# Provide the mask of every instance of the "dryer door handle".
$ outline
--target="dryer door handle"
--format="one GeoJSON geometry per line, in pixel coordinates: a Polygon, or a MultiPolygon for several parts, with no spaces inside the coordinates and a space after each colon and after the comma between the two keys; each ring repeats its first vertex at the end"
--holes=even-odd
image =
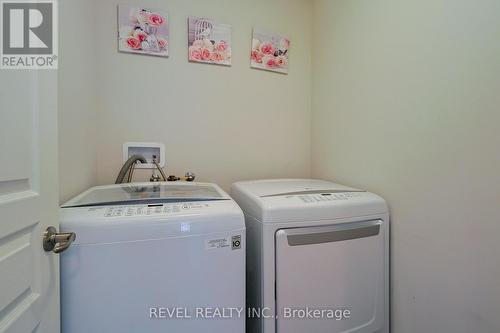
{"type": "Polygon", "coordinates": [[[376,221],[357,222],[321,227],[302,228],[279,230],[285,233],[289,246],[296,246],[317,244],[335,242],[350,240],[369,237],[376,236],[380,233],[380,228],[382,224],[382,220],[374,220],[376,221]]]}

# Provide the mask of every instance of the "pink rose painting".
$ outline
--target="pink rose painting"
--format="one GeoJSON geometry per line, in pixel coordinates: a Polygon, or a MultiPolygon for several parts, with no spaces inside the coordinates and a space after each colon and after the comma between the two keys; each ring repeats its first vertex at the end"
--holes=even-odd
{"type": "Polygon", "coordinates": [[[290,40],[286,37],[275,34],[266,33],[256,29],[254,29],[253,36],[251,53],[250,55],[252,68],[262,69],[281,73],[288,74],[288,64],[290,44],[290,40]]]}
{"type": "Polygon", "coordinates": [[[119,5],[118,9],[119,45],[119,51],[122,52],[151,55],[164,57],[168,57],[169,45],[169,35],[168,14],[157,10],[143,8],[127,5],[119,5]]]}
{"type": "Polygon", "coordinates": [[[231,26],[210,19],[195,17],[188,17],[188,57],[189,61],[194,62],[231,66],[231,26]]]}

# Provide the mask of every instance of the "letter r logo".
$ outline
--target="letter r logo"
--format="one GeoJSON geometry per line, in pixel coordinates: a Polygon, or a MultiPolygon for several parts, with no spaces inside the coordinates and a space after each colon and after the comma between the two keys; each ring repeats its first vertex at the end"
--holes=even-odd
{"type": "Polygon", "coordinates": [[[3,54],[13,54],[17,55],[26,54],[52,54],[53,50],[53,3],[40,1],[35,3],[29,2],[21,2],[3,1],[2,6],[3,54]]]}

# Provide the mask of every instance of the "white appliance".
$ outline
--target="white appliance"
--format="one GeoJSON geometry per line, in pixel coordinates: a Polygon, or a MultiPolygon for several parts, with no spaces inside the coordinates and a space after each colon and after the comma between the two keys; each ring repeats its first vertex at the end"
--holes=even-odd
{"type": "Polygon", "coordinates": [[[61,255],[61,297],[62,333],[110,332],[131,333],[179,332],[186,333],[210,332],[245,333],[245,318],[244,313],[239,316],[236,310],[245,307],[245,228],[243,215],[239,207],[230,197],[214,184],[177,182],[173,183],[136,183],[94,187],[66,203],[60,210],[60,228],[62,232],[76,232],[76,241],[61,255]]]}
{"type": "Polygon", "coordinates": [[[248,331],[254,333],[348,333],[389,333],[389,218],[387,205],[384,200],[375,194],[320,180],[300,180],[284,179],[241,182],[233,184],[231,195],[244,211],[247,229],[247,305],[251,308],[247,325],[248,331]]]}

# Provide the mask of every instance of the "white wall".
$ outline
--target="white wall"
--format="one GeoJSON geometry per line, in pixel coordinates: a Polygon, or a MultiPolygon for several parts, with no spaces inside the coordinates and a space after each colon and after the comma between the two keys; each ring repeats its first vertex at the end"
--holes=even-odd
{"type": "MultiPolygon", "coordinates": [[[[217,0],[205,1],[167,0],[122,1],[129,4],[139,3],[143,6],[167,10],[170,15],[170,55],[169,59],[117,53],[117,1],[97,1],[95,20],[96,27],[97,77],[93,80],[98,90],[98,184],[113,183],[122,163],[122,144],[128,141],[165,142],[168,173],[183,176],[187,169],[197,173],[197,180],[215,182],[226,188],[235,180],[284,176],[295,177],[306,177],[310,175],[310,137],[311,5],[307,0],[239,1],[217,0]],[[187,63],[187,15],[198,15],[217,19],[232,25],[233,67],[187,63]],[[289,75],[285,75],[250,69],[248,65],[253,25],[272,31],[288,34],[292,42],[289,75]]],[[[152,171],[137,173],[136,180],[148,179],[152,171]]]]}
{"type": "Polygon", "coordinates": [[[314,5],[312,172],[314,177],[330,179],[376,192],[388,199],[392,215],[392,309],[393,333],[438,333],[500,333],[500,220],[500,92],[500,3],[496,0],[423,0],[417,1],[383,0],[315,0],[314,5]]]}
{"type": "Polygon", "coordinates": [[[59,1],[59,68],[58,72],[59,144],[59,175],[60,201],[63,202],[87,188],[96,184],[97,180],[97,129],[96,124],[97,118],[95,80],[95,68],[94,21],[94,12],[93,1],[71,0],[59,1]]]}

